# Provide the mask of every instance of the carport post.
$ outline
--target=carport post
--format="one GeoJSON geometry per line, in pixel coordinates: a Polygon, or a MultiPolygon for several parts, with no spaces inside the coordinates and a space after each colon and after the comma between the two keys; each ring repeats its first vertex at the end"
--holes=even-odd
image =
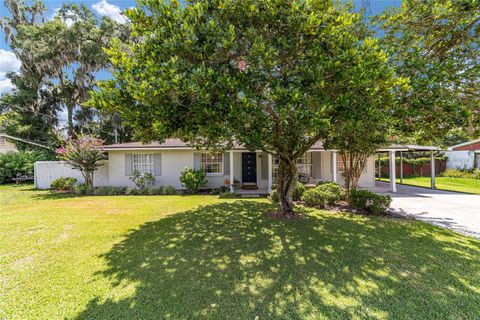
{"type": "Polygon", "coordinates": [[[400,183],[403,184],[403,154],[400,150],[400,183]]]}
{"type": "Polygon", "coordinates": [[[396,183],[396,176],[395,151],[389,151],[389,168],[390,174],[389,172],[390,186],[389,191],[393,193],[397,192],[396,183]]]}
{"type": "Polygon", "coordinates": [[[431,189],[435,189],[435,160],[434,153],[435,152],[431,151],[431,189]]]}
{"type": "Polygon", "coordinates": [[[337,153],[336,151],[332,151],[331,153],[332,171],[332,181],[336,183],[337,183],[337,170],[338,172],[337,163],[337,153]]]}
{"type": "Polygon", "coordinates": [[[234,163],[233,165],[234,158],[233,151],[231,151],[229,152],[229,156],[230,164],[229,162],[230,168],[230,192],[233,193],[234,191],[234,186],[233,188],[234,182],[234,163]]]}

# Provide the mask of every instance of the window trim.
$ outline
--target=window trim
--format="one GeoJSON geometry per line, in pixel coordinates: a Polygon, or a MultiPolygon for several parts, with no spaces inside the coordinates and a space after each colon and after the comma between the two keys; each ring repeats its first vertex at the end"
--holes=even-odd
{"type": "Polygon", "coordinates": [[[131,165],[131,169],[132,175],[135,170],[139,172],[142,175],[148,172],[149,173],[153,175],[155,175],[155,156],[154,154],[140,153],[134,153],[133,155],[132,153],[131,165]],[[140,158],[138,157],[143,156],[151,160],[149,162],[139,163],[136,164],[136,158],[140,158]],[[140,166],[138,165],[149,166],[151,170],[147,171],[143,170],[142,171],[138,170],[135,166],[140,166]]]}
{"type": "MultiPolygon", "coordinates": [[[[303,174],[298,171],[299,166],[308,166],[310,167],[310,171],[308,177],[309,178],[313,179],[313,157],[312,152],[308,151],[307,150],[296,162],[297,170],[297,174],[303,174]],[[302,158],[307,159],[311,162],[309,163],[305,163],[299,162],[302,158]]],[[[276,178],[279,165],[279,161],[278,157],[273,157],[272,160],[272,174],[273,178],[276,178]]]]}
{"type": "Polygon", "coordinates": [[[202,152],[200,158],[200,170],[202,170],[208,176],[224,176],[225,168],[225,158],[224,153],[220,152],[202,152]],[[219,172],[207,172],[204,167],[204,164],[206,165],[211,164],[216,164],[220,165],[221,171],[219,172]],[[204,163],[204,158],[205,157],[210,157],[214,155],[218,155],[218,158],[222,159],[216,162],[208,162],[204,163]]]}

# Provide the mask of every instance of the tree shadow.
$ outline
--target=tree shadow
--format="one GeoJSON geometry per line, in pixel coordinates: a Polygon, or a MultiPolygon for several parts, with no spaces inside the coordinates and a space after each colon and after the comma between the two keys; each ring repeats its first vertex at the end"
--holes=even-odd
{"type": "Polygon", "coordinates": [[[288,222],[269,219],[265,214],[271,207],[263,203],[248,201],[237,201],[206,206],[147,223],[135,230],[103,256],[108,267],[96,275],[109,278],[114,288],[108,297],[98,297],[90,302],[77,319],[245,319],[310,319],[390,318],[403,319],[480,318],[480,288],[480,242],[420,223],[383,218],[351,216],[347,214],[322,214],[308,213],[304,219],[288,222]]]}

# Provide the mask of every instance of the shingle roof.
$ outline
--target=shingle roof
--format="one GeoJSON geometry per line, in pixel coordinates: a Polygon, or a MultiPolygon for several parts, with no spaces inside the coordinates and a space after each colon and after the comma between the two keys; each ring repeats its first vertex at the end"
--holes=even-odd
{"type": "MultiPolygon", "coordinates": [[[[172,138],[170,139],[166,139],[163,143],[153,142],[146,144],[141,143],[143,142],[133,142],[113,144],[104,146],[105,151],[111,150],[126,149],[124,150],[132,149],[130,150],[139,149],[196,149],[187,143],[179,139],[172,138]]],[[[317,141],[310,149],[318,150],[323,149],[323,145],[321,141],[317,141]]],[[[238,143],[234,145],[234,150],[245,150],[244,146],[238,143]]]]}

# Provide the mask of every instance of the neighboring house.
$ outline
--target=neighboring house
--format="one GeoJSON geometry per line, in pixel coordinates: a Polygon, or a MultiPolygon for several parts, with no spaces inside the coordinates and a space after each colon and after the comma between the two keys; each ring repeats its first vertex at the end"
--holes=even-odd
{"type": "Polygon", "coordinates": [[[0,154],[3,153],[18,151],[14,143],[10,141],[9,140],[7,137],[2,134],[0,134],[0,154]]]}
{"type": "MultiPolygon", "coordinates": [[[[178,189],[182,188],[179,179],[182,170],[186,167],[205,170],[208,181],[207,188],[229,187],[232,181],[236,189],[258,189],[258,193],[267,193],[275,182],[276,169],[279,163],[270,155],[260,151],[252,152],[239,145],[226,152],[218,153],[198,150],[177,139],[167,139],[163,144],[156,143],[144,144],[137,142],[107,145],[103,148],[108,154],[108,160],[105,165],[96,175],[96,185],[123,186],[134,186],[130,178],[134,170],[153,173],[156,177],[157,185],[171,185],[178,189]]],[[[319,141],[298,161],[297,167],[300,180],[306,183],[315,183],[319,181],[337,181],[340,185],[344,183],[344,166],[334,150],[325,150],[319,141]]],[[[52,174],[50,169],[42,169],[41,166],[51,166],[52,162],[36,163],[36,172],[38,176],[36,183],[37,188],[49,188],[51,181],[60,176],[52,174]]],[[[375,185],[375,165],[373,156],[368,159],[367,164],[358,184],[363,187],[370,187],[375,185]]],[[[68,167],[58,171],[63,176],[67,175],[68,167]]],[[[80,174],[74,177],[81,178],[80,174]]]]}
{"type": "Polygon", "coordinates": [[[49,148],[45,146],[25,139],[19,138],[12,136],[6,134],[0,133],[0,153],[14,152],[18,150],[14,142],[15,141],[24,143],[28,144],[42,148],[49,149],[49,148]]]}
{"type": "Polygon", "coordinates": [[[445,154],[447,157],[447,169],[467,169],[480,168],[480,138],[479,140],[475,140],[449,147],[445,154]]]}

